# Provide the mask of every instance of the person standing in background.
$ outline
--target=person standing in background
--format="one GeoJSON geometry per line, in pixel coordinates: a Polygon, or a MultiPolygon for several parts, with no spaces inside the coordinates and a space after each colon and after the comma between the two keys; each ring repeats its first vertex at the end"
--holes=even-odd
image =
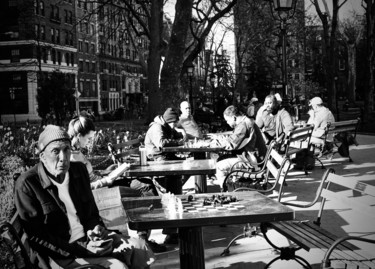
{"type": "Polygon", "coordinates": [[[203,136],[201,131],[198,125],[194,119],[191,112],[191,107],[188,101],[182,101],[180,105],[181,114],[179,118],[179,121],[176,127],[184,129],[186,133],[188,139],[197,138],[202,138],[203,136]]]}

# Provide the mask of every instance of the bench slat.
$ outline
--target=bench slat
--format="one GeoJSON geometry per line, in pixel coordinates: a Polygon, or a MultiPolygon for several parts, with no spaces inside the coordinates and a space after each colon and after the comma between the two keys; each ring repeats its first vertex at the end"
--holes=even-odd
{"type": "MultiPolygon", "coordinates": [[[[308,251],[312,248],[317,248],[323,250],[327,250],[330,246],[337,238],[336,236],[330,233],[316,225],[308,222],[281,222],[277,223],[270,223],[270,226],[274,228],[281,234],[292,240],[294,242],[308,251]]],[[[347,242],[345,242],[333,251],[332,257],[339,259],[344,259],[355,260],[353,261],[346,261],[347,264],[351,264],[356,267],[361,265],[361,263],[354,261],[359,259],[362,260],[366,258],[354,251],[357,247],[347,242]]]]}

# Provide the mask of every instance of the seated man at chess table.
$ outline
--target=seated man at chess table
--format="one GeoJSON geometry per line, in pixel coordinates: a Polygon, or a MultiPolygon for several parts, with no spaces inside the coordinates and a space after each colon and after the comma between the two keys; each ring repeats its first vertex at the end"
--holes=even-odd
{"type": "MultiPolygon", "coordinates": [[[[176,160],[181,159],[173,153],[168,153],[162,152],[162,147],[183,145],[181,144],[188,139],[186,133],[183,129],[177,127],[177,125],[179,118],[177,111],[172,108],[167,108],[163,115],[159,115],[155,117],[153,122],[151,122],[144,141],[148,159],[153,161],[172,160],[176,160]]],[[[182,176],[167,176],[163,180],[157,179],[157,180],[167,191],[176,194],[182,194],[182,176]]],[[[164,229],[162,233],[167,234],[164,244],[178,244],[178,235],[176,229],[164,229]]]]}
{"type": "Polygon", "coordinates": [[[239,155],[246,157],[253,165],[263,160],[266,154],[267,150],[265,143],[260,130],[253,120],[242,114],[242,113],[237,107],[232,105],[226,108],[224,112],[224,118],[229,126],[234,129],[230,135],[220,137],[220,138],[213,136],[212,146],[216,145],[222,147],[227,151],[226,155],[219,157],[217,164],[216,179],[221,188],[223,189],[223,184],[226,176],[233,165],[237,162],[241,160],[238,156],[239,155]]]}

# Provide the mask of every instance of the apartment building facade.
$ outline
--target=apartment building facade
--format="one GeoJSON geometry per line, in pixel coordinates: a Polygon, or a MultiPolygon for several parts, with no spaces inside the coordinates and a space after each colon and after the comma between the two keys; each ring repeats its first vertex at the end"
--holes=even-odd
{"type": "Polygon", "coordinates": [[[148,43],[145,39],[136,37],[126,19],[127,13],[119,6],[111,6],[101,5],[101,1],[80,0],[6,0],[0,2],[0,77],[3,83],[0,84],[1,120],[6,121],[12,121],[14,116],[19,121],[28,119],[33,120],[40,119],[38,115],[37,91],[40,86],[40,74],[47,74],[56,71],[64,73],[68,79],[69,88],[75,92],[77,111],[90,110],[98,115],[108,111],[117,109],[121,106],[128,107],[141,104],[146,94],[141,90],[143,82],[143,72],[140,62],[140,55],[147,58],[148,43]]]}

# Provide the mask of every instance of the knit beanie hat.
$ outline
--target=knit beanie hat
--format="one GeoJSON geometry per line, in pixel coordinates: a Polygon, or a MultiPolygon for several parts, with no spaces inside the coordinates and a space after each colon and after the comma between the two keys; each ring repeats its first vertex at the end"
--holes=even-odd
{"type": "Polygon", "coordinates": [[[163,115],[163,119],[164,119],[166,123],[177,122],[179,118],[177,111],[172,108],[168,108],[164,113],[163,115]]]}
{"type": "Polygon", "coordinates": [[[44,151],[45,149],[51,142],[63,140],[68,141],[70,142],[70,138],[68,134],[65,130],[65,129],[59,126],[53,125],[47,125],[43,131],[39,136],[38,143],[38,147],[40,152],[44,151]]]}

